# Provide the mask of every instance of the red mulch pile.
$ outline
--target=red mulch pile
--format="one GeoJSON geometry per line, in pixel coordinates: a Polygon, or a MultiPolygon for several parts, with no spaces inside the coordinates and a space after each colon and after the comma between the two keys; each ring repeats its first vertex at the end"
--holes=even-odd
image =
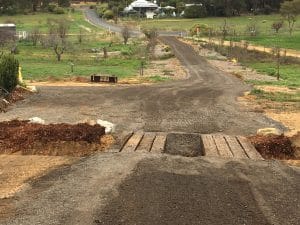
{"type": "MultiPolygon", "coordinates": [[[[66,124],[52,124],[48,125],[34,124],[24,121],[13,120],[8,122],[0,122],[0,153],[12,153],[20,151],[25,154],[29,154],[33,152],[37,152],[37,154],[44,154],[42,149],[48,149],[47,151],[52,148],[54,143],[56,151],[59,151],[60,143],[66,147],[66,143],[71,143],[71,146],[75,146],[79,149],[86,148],[91,145],[93,149],[96,149],[95,145],[100,144],[100,139],[105,133],[105,128],[99,125],[79,124],[74,125],[66,124]]],[[[58,152],[54,155],[63,155],[58,152]]],[[[68,153],[73,149],[67,149],[68,153]]]]}
{"type": "Polygon", "coordinates": [[[283,135],[270,135],[266,136],[256,135],[258,136],[253,136],[249,137],[250,142],[251,142],[262,156],[267,159],[296,159],[295,153],[296,149],[289,138],[283,135]]]}
{"type": "MultiPolygon", "coordinates": [[[[10,104],[15,103],[19,101],[21,101],[25,99],[28,95],[32,94],[31,92],[21,87],[18,87],[13,91],[12,92],[6,99],[10,104]]],[[[2,112],[6,112],[6,107],[7,109],[8,105],[2,103],[1,105],[0,103],[0,113],[2,112]]]]}
{"type": "Polygon", "coordinates": [[[7,100],[11,103],[15,103],[15,102],[24,100],[27,95],[32,94],[31,92],[21,87],[17,87],[10,95],[7,100]]]}

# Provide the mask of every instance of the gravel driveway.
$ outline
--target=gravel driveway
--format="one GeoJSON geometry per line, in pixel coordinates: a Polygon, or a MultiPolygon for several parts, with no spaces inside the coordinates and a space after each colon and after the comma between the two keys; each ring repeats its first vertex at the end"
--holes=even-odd
{"type": "Polygon", "coordinates": [[[16,105],[8,112],[0,115],[0,120],[8,120],[16,118],[25,119],[36,116],[44,119],[49,123],[67,122],[74,123],[97,119],[107,120],[117,124],[117,131],[130,130],[159,131],[168,132],[172,131],[208,133],[223,132],[229,134],[254,134],[258,128],[280,126],[280,125],[260,113],[253,112],[249,109],[240,106],[236,99],[245,92],[249,90],[249,86],[245,85],[242,81],[211,66],[204,58],[200,56],[188,45],[179,41],[174,37],[162,37],[162,41],[171,46],[175,54],[187,69],[189,76],[187,80],[175,81],[152,85],[113,86],[99,87],[48,87],[44,86],[38,87],[39,93],[16,105]]]}

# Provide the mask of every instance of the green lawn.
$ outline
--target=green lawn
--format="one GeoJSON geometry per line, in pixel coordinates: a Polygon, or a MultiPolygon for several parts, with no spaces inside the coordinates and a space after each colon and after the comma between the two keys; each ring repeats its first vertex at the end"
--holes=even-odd
{"type": "MultiPolygon", "coordinates": [[[[236,32],[241,33],[245,31],[247,24],[252,23],[256,23],[261,33],[268,33],[272,32],[271,25],[274,21],[278,21],[281,18],[279,14],[274,14],[270,15],[245,16],[235,17],[211,17],[195,19],[173,18],[175,19],[158,19],[148,20],[144,19],[140,20],[135,20],[124,18],[122,22],[138,26],[142,28],[156,28],[160,30],[185,30],[187,31],[196,24],[206,24],[217,29],[221,27],[225,19],[227,20],[227,23],[230,28],[236,30],[236,32]]],[[[296,29],[300,29],[300,21],[296,25],[296,29]]]]}
{"type": "Polygon", "coordinates": [[[251,92],[252,95],[256,95],[258,98],[263,99],[267,99],[271,101],[282,102],[300,102],[300,92],[295,93],[297,94],[292,94],[280,92],[266,92],[260,89],[253,89],[251,92]]]}
{"type": "Polygon", "coordinates": [[[120,78],[134,76],[138,74],[141,61],[140,57],[137,55],[142,47],[140,42],[136,42],[131,44],[125,45],[119,41],[115,41],[110,48],[110,42],[101,38],[91,37],[86,38],[82,44],[79,44],[75,37],[69,38],[70,46],[66,52],[62,55],[62,59],[59,63],[52,48],[43,48],[41,45],[33,46],[31,42],[25,41],[19,42],[18,47],[20,53],[15,56],[19,61],[22,68],[23,79],[44,81],[49,77],[61,79],[76,76],[88,76],[94,73],[112,75],[116,75],[120,78]],[[95,49],[102,53],[103,46],[108,48],[108,58],[104,60],[103,56],[93,52],[90,50],[95,49]],[[109,52],[115,52],[116,50],[120,53],[112,56],[109,52]],[[71,62],[74,63],[74,71],[71,73],[71,62]]]}
{"type": "Polygon", "coordinates": [[[287,48],[291,49],[300,50],[300,17],[298,17],[295,26],[295,31],[292,36],[289,35],[287,23],[285,23],[283,28],[280,31],[279,35],[275,35],[275,34],[271,27],[272,23],[281,19],[281,16],[278,14],[274,14],[270,15],[245,16],[225,18],[219,17],[214,17],[195,19],[165,19],[143,20],[138,20],[124,19],[123,22],[133,26],[144,28],[155,28],[161,30],[183,30],[188,31],[196,24],[205,24],[215,29],[220,29],[226,18],[230,30],[235,30],[237,37],[236,36],[235,41],[246,40],[254,44],[260,45],[268,47],[274,47],[274,45],[278,45],[282,48],[287,48]],[[256,23],[258,30],[258,36],[254,37],[249,36],[246,31],[247,29],[247,25],[251,23],[256,23]]]}
{"type": "Polygon", "coordinates": [[[25,15],[19,14],[21,15],[7,16],[0,16],[0,23],[5,23],[9,22],[11,23],[15,23],[18,31],[31,31],[34,27],[39,27],[41,31],[46,32],[48,29],[47,20],[50,19],[67,19],[70,23],[70,33],[74,34],[75,33],[79,33],[80,28],[81,29],[87,34],[89,33],[102,31],[101,29],[94,26],[90,24],[86,21],[84,20],[84,16],[81,11],[75,11],[74,13],[68,12],[64,14],[60,15],[48,13],[43,13],[39,12],[33,15],[25,15]]]}
{"type": "MultiPolygon", "coordinates": [[[[67,51],[62,55],[62,59],[59,63],[52,48],[43,48],[40,43],[35,47],[30,41],[20,41],[18,44],[19,54],[15,55],[19,61],[22,68],[22,72],[24,79],[42,81],[46,80],[50,77],[60,79],[77,76],[88,76],[95,73],[111,75],[115,75],[121,78],[135,76],[139,71],[140,63],[139,48],[144,48],[139,40],[125,46],[117,36],[107,37],[102,29],[96,27],[86,22],[81,11],[78,10],[73,13],[71,12],[61,15],[46,13],[37,13],[33,15],[0,16],[0,23],[5,22],[11,22],[16,23],[18,31],[29,31],[38,26],[42,32],[46,32],[48,29],[47,21],[50,19],[67,19],[70,23],[70,29],[68,33],[72,35],[67,38],[69,43],[67,51]],[[109,52],[113,52],[117,51],[121,53],[114,55],[108,53],[109,57],[105,60],[103,56],[93,52],[94,49],[101,53],[106,46],[109,52]],[[84,31],[83,44],[78,44],[78,36],[80,29],[84,31]],[[71,63],[74,63],[74,71],[71,73],[71,63]]],[[[8,50],[9,46],[5,49],[8,50]]]]}
{"type": "MultiPolygon", "coordinates": [[[[293,87],[300,87],[300,65],[298,64],[291,64],[289,65],[281,65],[280,70],[280,81],[269,82],[265,82],[251,81],[249,82],[256,84],[266,84],[282,86],[293,87]]],[[[268,74],[268,75],[276,77],[276,67],[275,63],[263,62],[250,62],[252,63],[246,62],[248,63],[243,63],[247,66],[254,69],[259,72],[262,73],[268,74]]]]}
{"type": "Polygon", "coordinates": [[[259,45],[267,47],[274,47],[279,46],[282,48],[291,49],[300,51],[300,32],[298,31],[291,36],[290,35],[286,33],[282,33],[278,35],[273,35],[261,34],[255,37],[243,36],[238,37],[233,39],[235,41],[245,40],[257,45],[259,45]]]}

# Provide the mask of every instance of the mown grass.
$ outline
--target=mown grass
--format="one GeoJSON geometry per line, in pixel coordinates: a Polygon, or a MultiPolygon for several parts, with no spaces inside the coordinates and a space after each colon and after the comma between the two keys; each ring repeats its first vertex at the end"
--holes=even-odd
{"type": "Polygon", "coordinates": [[[278,35],[274,33],[274,31],[271,27],[273,23],[282,19],[279,14],[274,14],[270,15],[265,15],[232,17],[227,18],[221,17],[213,17],[197,19],[165,19],[143,20],[138,20],[124,19],[123,22],[133,26],[150,29],[151,28],[155,28],[161,30],[178,30],[189,31],[194,25],[199,24],[205,24],[214,29],[215,30],[220,30],[226,19],[229,31],[233,31],[234,30],[237,36],[232,40],[238,41],[242,40],[246,40],[253,44],[260,45],[268,47],[280,46],[282,48],[300,50],[300,23],[299,21],[300,17],[298,17],[295,26],[295,30],[291,37],[289,34],[287,22],[285,22],[283,27],[280,31],[278,35]],[[253,37],[247,32],[247,25],[255,23],[258,31],[258,35],[253,37]]]}
{"type": "Polygon", "coordinates": [[[263,15],[251,16],[229,17],[211,17],[195,19],[176,18],[164,19],[159,19],[147,20],[145,19],[135,20],[123,18],[123,22],[133,25],[141,26],[139,27],[144,28],[155,28],[161,30],[184,30],[188,31],[196,24],[206,24],[211,27],[220,28],[224,22],[225,18],[227,21],[227,23],[230,28],[236,30],[236,32],[244,32],[248,23],[251,22],[256,21],[260,28],[261,32],[267,32],[271,30],[271,24],[275,21],[280,20],[280,15],[276,14],[271,15],[263,15]]]}
{"type": "Polygon", "coordinates": [[[0,23],[5,23],[9,22],[11,23],[15,23],[18,31],[25,31],[29,32],[35,28],[38,27],[42,32],[46,32],[48,30],[48,26],[47,22],[50,18],[50,20],[58,20],[65,19],[70,22],[70,33],[72,34],[79,33],[80,30],[83,30],[84,33],[87,34],[94,32],[99,32],[103,30],[92,25],[85,21],[84,16],[82,12],[77,9],[74,13],[70,12],[66,12],[65,14],[58,14],[38,12],[38,13],[27,15],[0,16],[0,23]]]}
{"type": "Polygon", "coordinates": [[[287,32],[283,33],[279,33],[278,35],[272,34],[259,34],[258,36],[252,37],[243,35],[235,38],[232,38],[233,41],[238,41],[245,40],[253,44],[259,45],[267,47],[275,47],[279,46],[281,48],[291,49],[296,50],[300,50],[300,32],[298,31],[297,31],[290,36],[287,32]]]}
{"type": "Polygon", "coordinates": [[[109,42],[98,39],[90,39],[82,44],[77,43],[74,39],[70,48],[62,55],[62,59],[59,63],[54,52],[51,48],[44,48],[40,45],[36,46],[32,46],[32,43],[28,42],[20,42],[18,46],[20,53],[16,56],[19,61],[22,68],[22,72],[24,79],[41,81],[46,80],[50,77],[60,79],[77,76],[88,76],[92,74],[98,74],[115,75],[121,78],[135,76],[139,71],[141,60],[136,54],[141,43],[130,44],[125,46],[125,45],[119,42],[114,42],[110,48],[109,46],[109,42]],[[108,58],[104,59],[102,53],[102,48],[107,46],[108,52],[108,58]],[[74,71],[71,73],[71,63],[74,63],[74,71]],[[119,51],[118,55],[110,55],[114,51],[119,51]],[[92,53],[91,49],[98,50],[98,53],[92,53]]]}
{"type": "MultiPolygon", "coordinates": [[[[263,81],[247,81],[250,83],[261,85],[265,84],[268,85],[284,86],[291,87],[300,87],[300,65],[298,64],[285,64],[280,66],[280,80],[278,81],[267,81],[269,82],[263,81]]],[[[276,64],[271,62],[260,62],[254,61],[252,62],[248,62],[244,63],[246,66],[255,69],[257,72],[266,74],[275,77],[277,76],[277,71],[276,64]]]]}

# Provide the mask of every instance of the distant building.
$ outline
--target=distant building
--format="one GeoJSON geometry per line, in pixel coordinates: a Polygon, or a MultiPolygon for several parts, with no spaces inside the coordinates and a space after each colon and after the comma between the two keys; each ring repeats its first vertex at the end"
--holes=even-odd
{"type": "Polygon", "coordinates": [[[141,16],[145,16],[150,19],[153,19],[155,15],[155,11],[159,9],[158,5],[155,3],[149,1],[143,0],[137,0],[133,2],[130,5],[124,9],[124,12],[127,13],[135,12],[139,14],[141,16]]]}
{"type": "Polygon", "coordinates": [[[16,25],[14,24],[0,24],[0,40],[1,42],[5,41],[14,40],[16,36],[16,25]]]}

